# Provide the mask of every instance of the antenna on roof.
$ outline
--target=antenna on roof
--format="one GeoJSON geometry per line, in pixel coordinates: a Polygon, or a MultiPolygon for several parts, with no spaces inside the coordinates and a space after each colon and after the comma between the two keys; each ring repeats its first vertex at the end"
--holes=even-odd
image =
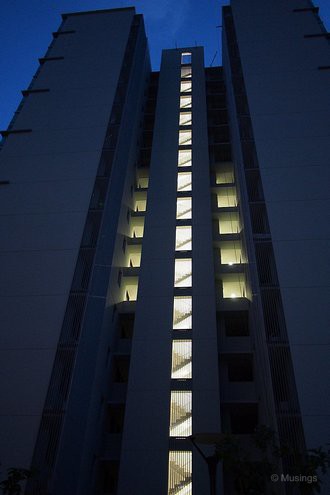
{"type": "Polygon", "coordinates": [[[210,67],[212,67],[214,61],[217,55],[218,51],[216,51],[214,56],[210,64],[210,67]]]}

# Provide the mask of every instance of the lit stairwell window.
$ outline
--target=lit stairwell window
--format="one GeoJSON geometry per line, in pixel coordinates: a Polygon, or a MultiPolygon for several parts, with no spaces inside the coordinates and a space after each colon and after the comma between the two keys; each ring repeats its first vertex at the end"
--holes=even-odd
{"type": "Polygon", "coordinates": [[[219,208],[226,207],[236,207],[237,205],[237,199],[236,188],[232,187],[231,188],[227,187],[220,189],[219,190],[217,194],[217,203],[219,208]]]}
{"type": "Polygon", "coordinates": [[[238,241],[225,241],[220,244],[220,256],[221,264],[225,264],[230,265],[244,263],[243,259],[242,250],[242,245],[241,241],[237,240],[238,241]]]}
{"type": "Polygon", "coordinates": [[[192,433],[192,391],[171,391],[170,414],[170,437],[189,437],[192,433]]]}
{"type": "Polygon", "coordinates": [[[219,233],[222,234],[236,234],[240,232],[241,230],[239,215],[237,212],[232,212],[228,213],[223,213],[219,215],[219,233]]]}
{"type": "Polygon", "coordinates": [[[191,219],[192,217],[192,198],[190,197],[179,197],[181,198],[177,198],[177,202],[176,219],[180,220],[187,219],[191,219]]]}
{"type": "Polygon", "coordinates": [[[177,226],[176,229],[176,243],[175,247],[176,251],[182,251],[191,250],[192,248],[192,227],[190,226],[177,226]]]}
{"type": "Polygon", "coordinates": [[[188,330],[192,328],[192,296],[180,296],[178,297],[174,297],[173,314],[173,330],[188,330]]]}
{"type": "Polygon", "coordinates": [[[179,258],[181,259],[175,259],[175,277],[174,286],[177,287],[191,287],[192,285],[192,260],[190,259],[183,259],[179,258]]]}
{"type": "Polygon", "coordinates": [[[179,125],[182,126],[191,126],[192,124],[192,113],[190,112],[181,112],[179,116],[179,125]]]}
{"type": "Polygon", "coordinates": [[[190,130],[180,130],[179,133],[179,146],[190,145],[192,144],[192,131],[190,130]]]}
{"type": "Polygon", "coordinates": [[[187,96],[189,95],[185,96],[180,96],[180,109],[192,108],[192,97],[191,95],[187,96]]]}
{"type": "Polygon", "coordinates": [[[189,81],[181,81],[180,88],[180,92],[183,93],[190,93],[192,90],[192,84],[191,80],[189,81]]]}
{"type": "Polygon", "coordinates": [[[181,192],[182,191],[191,191],[192,189],[192,176],[191,172],[179,172],[177,176],[177,191],[181,192]]]}
{"type": "Polygon", "coordinates": [[[192,452],[188,451],[169,451],[169,462],[168,485],[168,495],[192,495],[192,452]]]}
{"type": "Polygon", "coordinates": [[[192,379],[192,340],[173,340],[172,345],[172,358],[171,379],[192,379]]]}
{"type": "Polygon", "coordinates": [[[245,275],[242,273],[236,273],[234,274],[224,274],[221,276],[222,282],[223,298],[233,298],[231,299],[240,298],[246,298],[246,284],[245,275]]]}
{"type": "Polygon", "coordinates": [[[178,166],[181,167],[191,167],[192,165],[192,150],[190,149],[186,150],[179,150],[178,155],[178,166]]]}
{"type": "Polygon", "coordinates": [[[186,66],[181,68],[181,78],[191,78],[192,76],[192,67],[190,66],[186,66]]]}

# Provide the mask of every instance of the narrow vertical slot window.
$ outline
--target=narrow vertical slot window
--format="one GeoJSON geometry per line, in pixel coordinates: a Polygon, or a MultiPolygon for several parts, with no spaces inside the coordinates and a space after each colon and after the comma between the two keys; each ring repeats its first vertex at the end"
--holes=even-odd
{"type": "Polygon", "coordinates": [[[192,340],[174,340],[172,343],[172,358],[171,379],[192,379],[192,340]]]}
{"type": "Polygon", "coordinates": [[[191,191],[192,189],[192,176],[191,172],[179,172],[177,176],[177,190],[178,192],[185,191],[191,191]]]}
{"type": "Polygon", "coordinates": [[[170,416],[170,437],[189,437],[192,433],[192,391],[171,391],[170,416]]]}
{"type": "Polygon", "coordinates": [[[180,197],[181,198],[177,198],[177,206],[176,219],[181,220],[187,219],[191,219],[192,217],[192,199],[193,198],[189,197],[184,198],[180,197]]]}
{"type": "Polygon", "coordinates": [[[188,330],[192,328],[192,296],[182,296],[184,297],[178,296],[180,297],[174,297],[173,316],[173,330],[188,330]]]}
{"type": "Polygon", "coordinates": [[[184,146],[193,144],[192,143],[192,131],[190,130],[180,130],[179,133],[179,146],[184,146]]]}
{"type": "Polygon", "coordinates": [[[192,495],[192,452],[188,451],[169,451],[169,462],[168,485],[168,495],[192,495]]]}
{"type": "Polygon", "coordinates": [[[182,126],[191,126],[192,124],[192,113],[190,112],[181,112],[180,114],[179,121],[179,125],[182,126]]]}
{"type": "Polygon", "coordinates": [[[192,150],[190,149],[186,149],[188,150],[179,150],[178,155],[178,166],[181,167],[191,167],[192,165],[192,150]]]}
{"type": "Polygon", "coordinates": [[[177,226],[176,229],[176,240],[175,247],[176,251],[184,251],[191,250],[192,248],[192,227],[190,226],[177,226]]]}
{"type": "Polygon", "coordinates": [[[192,260],[190,259],[184,259],[178,258],[180,259],[175,259],[175,275],[174,286],[177,287],[191,287],[192,285],[192,260]]]}

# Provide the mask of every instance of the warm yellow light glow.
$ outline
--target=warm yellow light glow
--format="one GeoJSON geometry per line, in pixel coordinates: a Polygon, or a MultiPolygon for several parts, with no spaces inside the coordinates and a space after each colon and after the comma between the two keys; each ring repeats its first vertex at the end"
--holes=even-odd
{"type": "Polygon", "coordinates": [[[180,296],[178,297],[174,297],[173,314],[173,330],[188,329],[192,329],[192,297],[188,296],[180,296]]]}
{"type": "Polygon", "coordinates": [[[176,243],[175,247],[176,251],[182,251],[191,250],[192,248],[192,227],[190,226],[177,226],[176,229],[176,243]]]}
{"type": "Polygon", "coordinates": [[[189,108],[192,106],[192,96],[190,95],[188,96],[180,96],[180,109],[189,108]]]}
{"type": "Polygon", "coordinates": [[[177,191],[191,191],[192,189],[192,173],[190,172],[179,172],[177,176],[177,191]]]}
{"type": "Polygon", "coordinates": [[[181,81],[180,88],[180,92],[183,93],[190,93],[192,90],[192,82],[191,80],[189,81],[181,81]]]}
{"type": "Polygon", "coordinates": [[[148,188],[149,180],[149,178],[147,177],[138,177],[137,180],[137,188],[148,188]]]}
{"type": "Polygon", "coordinates": [[[231,265],[241,263],[243,263],[242,252],[242,245],[240,240],[234,241],[228,241],[220,243],[220,254],[221,264],[226,264],[231,265]]]}
{"type": "Polygon", "coordinates": [[[127,257],[126,260],[126,266],[129,267],[135,268],[136,267],[140,267],[141,259],[141,252],[142,248],[141,244],[139,245],[130,245],[126,247],[126,253],[127,257]]]}
{"type": "Polygon", "coordinates": [[[185,149],[183,150],[179,150],[178,153],[178,166],[181,167],[190,167],[192,164],[192,150],[190,149],[185,149]]]}
{"type": "Polygon", "coordinates": [[[170,495],[192,495],[192,451],[170,451],[169,456],[168,489],[167,494],[170,495]]]}
{"type": "Polygon", "coordinates": [[[193,144],[192,143],[192,131],[190,130],[180,130],[179,133],[179,144],[180,146],[193,144]]]}
{"type": "Polygon", "coordinates": [[[130,220],[130,226],[131,232],[130,236],[133,238],[139,238],[143,237],[144,229],[144,217],[131,217],[130,220]]]}
{"type": "Polygon", "coordinates": [[[186,437],[192,434],[192,391],[171,391],[170,416],[170,437],[186,437]]]}
{"type": "Polygon", "coordinates": [[[171,379],[192,379],[192,340],[172,340],[172,360],[171,379]]]}
{"type": "Polygon", "coordinates": [[[192,217],[192,198],[190,197],[179,197],[181,198],[177,198],[177,207],[176,218],[181,220],[186,219],[191,219],[192,217]]]}
{"type": "Polygon", "coordinates": [[[179,115],[179,125],[182,126],[188,126],[192,125],[192,113],[190,112],[181,112],[179,115]]]}
{"type": "Polygon", "coordinates": [[[142,200],[136,200],[135,203],[134,207],[134,211],[138,212],[142,212],[146,211],[146,207],[147,201],[144,199],[140,199],[142,200]]]}
{"type": "Polygon", "coordinates": [[[217,196],[217,200],[218,206],[219,208],[224,207],[236,207],[237,205],[237,199],[236,188],[232,187],[227,187],[219,189],[217,196]]]}
{"type": "Polygon", "coordinates": [[[123,300],[126,301],[133,301],[137,300],[138,290],[138,277],[124,277],[123,280],[122,284],[123,290],[123,300]]]}
{"type": "Polygon", "coordinates": [[[223,274],[222,276],[223,298],[227,298],[246,297],[246,288],[245,275],[242,273],[237,273],[235,274],[231,273],[229,274],[223,274]]]}
{"type": "Polygon", "coordinates": [[[184,259],[178,258],[180,259],[175,259],[175,277],[174,286],[177,287],[191,287],[192,285],[192,260],[190,259],[184,259]]]}
{"type": "Polygon", "coordinates": [[[240,232],[241,228],[239,218],[239,214],[236,212],[229,212],[227,213],[221,213],[219,217],[219,233],[222,234],[235,234],[240,232]]]}

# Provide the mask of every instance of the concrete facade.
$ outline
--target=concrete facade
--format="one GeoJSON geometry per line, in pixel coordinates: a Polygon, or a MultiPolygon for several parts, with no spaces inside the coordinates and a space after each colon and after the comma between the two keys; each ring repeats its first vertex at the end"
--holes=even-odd
{"type": "MultiPolygon", "coordinates": [[[[224,10],[223,67],[205,68],[202,46],[164,50],[159,73],[152,72],[142,17],[132,8],[66,14],[7,132],[1,149],[0,206],[1,262],[0,303],[2,326],[0,337],[0,386],[4,397],[0,417],[2,471],[11,466],[36,468],[39,474],[25,486],[25,495],[152,495],[186,495],[207,493],[208,469],[189,439],[190,435],[228,433],[245,442],[258,425],[269,425],[283,441],[291,437],[300,450],[325,444],[329,421],[328,359],[329,231],[329,131],[325,124],[328,110],[328,42],[315,11],[308,0],[234,0],[224,10]],[[192,229],[188,240],[178,241],[180,228],[192,229]],[[178,204],[184,198],[190,206],[180,218],[178,204]],[[188,273],[178,270],[181,261],[188,261],[188,273]],[[185,373],[177,373],[176,360],[180,360],[185,373]],[[185,355],[174,349],[185,341],[185,355]],[[192,158],[180,164],[184,152],[192,158]]],[[[219,470],[218,493],[232,494],[234,480],[219,470]]],[[[279,494],[286,493],[284,485],[271,486],[279,494]]]]}

